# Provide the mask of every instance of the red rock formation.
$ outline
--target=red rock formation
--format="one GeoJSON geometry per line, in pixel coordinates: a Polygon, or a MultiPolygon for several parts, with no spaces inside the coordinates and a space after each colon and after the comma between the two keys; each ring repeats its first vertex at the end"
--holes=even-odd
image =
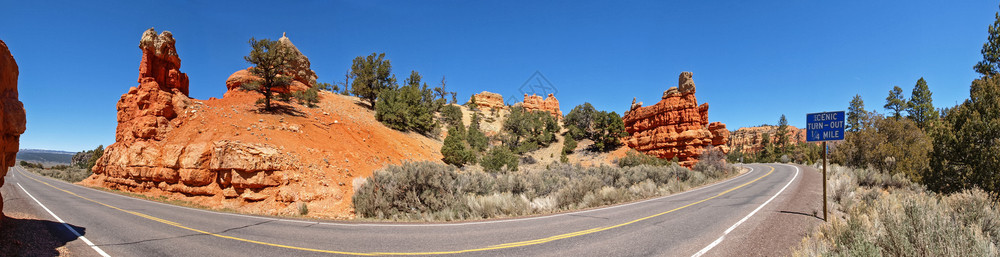
{"type": "Polygon", "coordinates": [[[506,109],[507,107],[503,102],[503,98],[500,94],[484,91],[480,93],[473,95],[470,99],[470,101],[475,101],[476,106],[479,110],[496,109],[506,109]]]}
{"type": "MultiPolygon", "coordinates": [[[[227,79],[226,83],[227,91],[225,95],[229,95],[229,92],[235,91],[240,89],[242,85],[261,80],[261,78],[250,73],[249,68],[237,71],[236,71],[227,79]]],[[[276,93],[285,93],[305,90],[310,87],[297,80],[293,80],[287,90],[275,87],[271,90],[276,93]]]]}
{"type": "Polygon", "coordinates": [[[652,106],[642,107],[640,103],[636,104],[634,100],[631,108],[623,117],[626,129],[630,135],[626,140],[626,144],[631,148],[664,159],[678,158],[681,165],[689,168],[696,164],[699,157],[708,146],[719,146],[724,153],[728,153],[729,149],[725,146],[730,135],[724,124],[718,122],[708,123],[708,103],[698,105],[695,96],[695,86],[690,72],[684,72],[680,74],[679,83],[680,89],[672,87],[665,91],[660,101],[652,106]]]}
{"type": "MultiPolygon", "coordinates": [[[[308,204],[310,217],[346,218],[351,216],[352,181],[356,178],[370,176],[375,169],[408,161],[440,161],[440,142],[422,137],[413,137],[381,125],[367,108],[357,106],[357,99],[322,92],[317,108],[304,107],[293,102],[288,104],[294,115],[259,113],[255,102],[261,95],[251,92],[231,91],[222,99],[198,100],[190,98],[177,87],[168,80],[160,81],[155,74],[143,72],[138,86],[130,89],[118,103],[118,124],[115,143],[109,146],[93,168],[94,174],[80,183],[154,196],[164,196],[210,207],[230,208],[245,212],[265,214],[294,214],[300,204],[308,204]]],[[[159,70],[181,77],[179,62],[172,38],[164,39],[168,32],[155,36],[155,32],[149,31],[142,41],[165,42],[153,48],[140,47],[143,51],[142,71],[159,70]],[[158,48],[168,55],[149,54],[158,48]]]]}
{"type": "Polygon", "coordinates": [[[535,111],[535,110],[547,112],[557,119],[562,119],[562,113],[560,110],[558,101],[553,94],[548,94],[548,97],[544,99],[540,96],[534,95],[530,95],[524,94],[524,100],[521,106],[526,110],[531,111],[535,111]]]}
{"type": "Polygon", "coordinates": [[[293,80],[297,81],[304,85],[313,85],[318,78],[315,72],[311,68],[310,60],[303,54],[297,48],[284,33],[278,41],[293,51],[294,58],[288,62],[292,68],[292,72],[294,77],[293,80]]]}
{"type": "MultiPolygon", "coordinates": [[[[9,168],[15,164],[15,160],[19,147],[19,136],[25,131],[26,125],[25,114],[22,102],[18,101],[18,96],[17,81],[19,73],[18,67],[5,42],[0,39],[0,186],[4,185],[4,178],[9,168]]],[[[3,208],[3,202],[2,195],[0,195],[0,212],[3,208]]],[[[0,227],[2,227],[2,219],[0,221],[0,227]]],[[[4,216],[0,215],[0,220],[4,216]]]]}
{"type": "MultiPolygon", "coordinates": [[[[738,150],[744,153],[755,153],[759,151],[764,147],[762,143],[764,136],[768,134],[770,142],[778,142],[777,126],[766,126],[748,127],[741,128],[733,132],[728,144],[730,149],[734,150],[738,150]]],[[[806,129],[802,129],[792,126],[788,126],[787,133],[791,144],[806,142],[806,129]]]]}

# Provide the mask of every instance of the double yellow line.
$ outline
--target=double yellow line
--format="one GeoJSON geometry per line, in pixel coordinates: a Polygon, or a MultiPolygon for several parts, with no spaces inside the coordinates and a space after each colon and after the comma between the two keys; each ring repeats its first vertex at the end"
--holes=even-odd
{"type": "Polygon", "coordinates": [[[327,250],[293,246],[259,241],[236,237],[223,235],[188,227],[175,222],[159,218],[138,212],[126,210],[91,199],[63,189],[54,186],[46,182],[34,178],[30,176],[24,176],[58,190],[77,197],[109,208],[168,225],[206,235],[250,243],[303,251],[350,255],[368,256],[383,255],[436,255],[453,254],[483,251],[518,247],[542,244],[562,239],[575,237],[608,230],[628,225],[677,211],[721,196],[758,181],[772,174],[774,170],[774,166],[770,166],[769,172],[764,175],[753,180],[727,190],[711,197],[707,198],[667,211],[612,226],[601,227],[580,231],[557,235],[539,239],[502,244],[478,248],[462,250],[426,252],[358,252],[327,250]]]}

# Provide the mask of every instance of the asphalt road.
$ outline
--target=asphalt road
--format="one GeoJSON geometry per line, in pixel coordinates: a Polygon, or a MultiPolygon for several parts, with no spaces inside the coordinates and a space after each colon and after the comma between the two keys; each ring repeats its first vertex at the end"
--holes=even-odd
{"type": "MultiPolygon", "coordinates": [[[[4,198],[31,199],[33,210],[17,210],[39,213],[38,217],[68,224],[82,236],[67,244],[75,256],[99,256],[102,251],[110,256],[324,256],[341,254],[364,255],[419,255],[452,254],[479,256],[612,256],[774,255],[766,252],[734,252],[724,249],[758,242],[745,233],[758,233],[760,224],[777,227],[766,231],[784,230],[782,222],[763,222],[783,213],[776,210],[776,202],[784,202],[792,188],[801,187],[804,168],[780,164],[753,164],[749,172],[734,178],[679,194],[605,208],[529,218],[476,222],[435,224],[415,224],[322,222],[221,213],[170,205],[128,197],[83,187],[44,177],[13,167],[7,176],[3,191],[4,198]]],[[[62,234],[74,236],[64,225],[62,234]]],[[[806,230],[802,228],[787,228],[791,230],[806,230]]]]}

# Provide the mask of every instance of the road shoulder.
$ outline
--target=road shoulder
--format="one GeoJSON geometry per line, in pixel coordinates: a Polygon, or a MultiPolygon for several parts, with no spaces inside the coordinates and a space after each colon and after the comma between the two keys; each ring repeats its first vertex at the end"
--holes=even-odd
{"type": "Polygon", "coordinates": [[[803,238],[817,226],[822,223],[822,176],[821,171],[802,165],[794,165],[800,170],[799,177],[789,185],[788,189],[766,206],[758,213],[731,233],[715,248],[714,252],[710,252],[705,256],[787,256],[791,254],[793,248],[799,244],[803,238]]]}

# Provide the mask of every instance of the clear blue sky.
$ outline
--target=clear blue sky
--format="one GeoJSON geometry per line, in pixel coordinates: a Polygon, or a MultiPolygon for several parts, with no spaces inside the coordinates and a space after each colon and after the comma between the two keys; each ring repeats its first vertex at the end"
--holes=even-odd
{"type": "Polygon", "coordinates": [[[693,71],[699,101],[710,103],[709,119],[727,123],[730,129],[775,122],[785,113],[791,125],[803,127],[806,113],[845,109],[853,94],[862,94],[868,110],[881,110],[890,87],[898,84],[908,94],[919,77],[927,79],[936,107],[951,106],[967,98],[970,82],[977,77],[972,67],[981,57],[979,52],[998,6],[990,1],[656,1],[560,2],[464,1],[295,1],[241,2],[105,1],[98,3],[3,0],[0,21],[0,39],[8,44],[20,67],[19,90],[28,115],[27,131],[21,138],[21,147],[76,151],[114,142],[117,99],[136,83],[141,52],[137,45],[142,32],[150,27],[173,32],[182,62],[181,71],[189,74],[191,98],[221,97],[230,73],[248,66],[242,58],[249,50],[247,41],[250,37],[278,39],[284,31],[309,58],[322,83],[340,80],[354,57],[374,52],[386,52],[400,81],[412,70],[418,70],[433,86],[446,74],[449,89],[457,91],[462,102],[483,89],[510,97],[537,70],[559,90],[557,96],[565,113],[586,101],[603,110],[626,111],[633,97],[649,105],[657,102],[665,89],[675,85],[681,71],[693,71]]]}

